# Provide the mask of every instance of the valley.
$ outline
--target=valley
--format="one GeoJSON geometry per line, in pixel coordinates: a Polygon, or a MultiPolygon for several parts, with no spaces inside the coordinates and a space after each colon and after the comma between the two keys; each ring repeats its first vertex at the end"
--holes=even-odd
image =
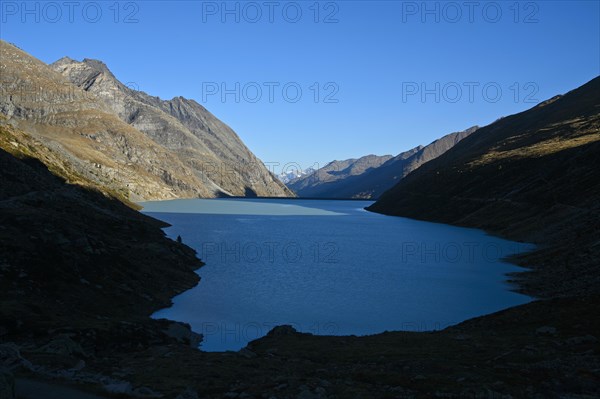
{"type": "Polygon", "coordinates": [[[373,155],[338,161],[284,183],[255,156],[235,132],[196,101],[182,97],[163,100],[122,84],[101,60],[64,58],[47,64],[2,39],[0,55],[0,398],[14,399],[17,392],[51,389],[98,398],[158,397],[178,399],[223,398],[593,398],[600,392],[599,318],[600,294],[600,77],[519,112],[393,155],[373,155]],[[451,255],[474,246],[496,248],[492,255],[480,251],[468,260],[451,255]],[[255,330],[240,333],[238,323],[255,330]]]}

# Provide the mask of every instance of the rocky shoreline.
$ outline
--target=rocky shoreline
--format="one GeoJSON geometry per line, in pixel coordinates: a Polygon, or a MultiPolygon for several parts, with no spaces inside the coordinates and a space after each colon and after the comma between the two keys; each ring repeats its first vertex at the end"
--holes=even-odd
{"type": "MultiPolygon", "coordinates": [[[[189,263],[184,272],[177,277],[155,276],[163,284],[170,284],[169,289],[155,290],[156,300],[151,301],[143,296],[153,292],[135,293],[135,286],[110,285],[99,275],[85,275],[69,283],[68,290],[78,290],[73,297],[58,289],[41,298],[25,287],[36,285],[30,272],[16,269],[17,277],[1,280],[13,286],[3,287],[5,297],[2,305],[0,359],[10,372],[3,371],[2,379],[6,391],[14,374],[18,381],[44,381],[52,386],[72,385],[80,392],[90,392],[100,397],[225,398],[344,398],[367,397],[411,398],[428,397],[459,398],[543,398],[562,397],[591,398],[598,392],[600,369],[597,311],[600,301],[598,296],[542,300],[479,318],[437,332],[393,332],[364,337],[327,337],[298,333],[287,327],[278,327],[240,352],[208,353],[197,350],[198,338],[185,325],[150,318],[152,312],[168,305],[171,297],[195,285],[198,279],[192,269],[201,266],[190,250],[164,237],[159,226],[154,226],[155,235],[138,231],[135,245],[156,255],[166,248],[177,258],[189,263]],[[79,312],[77,308],[87,306],[85,299],[92,287],[99,284],[115,298],[95,297],[101,308],[79,312]],[[59,296],[62,303],[51,303],[49,297],[59,296]],[[114,309],[114,314],[106,313],[106,307],[114,309]]],[[[39,214],[26,215],[27,202],[13,207],[20,223],[8,223],[4,209],[2,226],[18,226],[40,218],[39,214]]],[[[13,229],[7,231],[5,227],[0,234],[15,241],[19,234],[13,229]]],[[[55,191],[48,200],[65,203],[55,191]]],[[[81,217],[74,204],[69,208],[74,217],[81,217]]],[[[32,257],[48,262],[44,255],[32,253],[32,257]]],[[[173,261],[156,260],[163,268],[173,261]]],[[[136,257],[148,262],[149,256],[138,253],[136,257]]],[[[90,247],[93,254],[97,243],[91,239],[90,247]]],[[[36,201],[36,195],[29,194],[26,201],[36,201]]],[[[43,233],[56,238],[56,230],[43,233]]],[[[125,211],[129,218],[143,217],[125,211]]],[[[124,275],[123,280],[137,281],[124,275]]],[[[3,274],[8,271],[4,261],[3,274]]],[[[529,278],[529,285],[537,280],[529,278]]]]}
{"type": "Polygon", "coordinates": [[[329,398],[377,397],[402,398],[434,397],[451,398],[516,398],[523,397],[544,398],[563,397],[592,398],[597,393],[600,362],[597,351],[598,339],[589,332],[599,331],[600,326],[595,316],[600,298],[583,299],[566,298],[537,302],[471,320],[438,332],[391,332],[365,337],[319,337],[295,332],[291,327],[277,327],[266,337],[256,341],[240,352],[205,353],[176,342],[149,345],[144,347],[98,352],[95,360],[83,364],[77,352],[42,357],[27,347],[21,350],[22,357],[35,359],[34,370],[23,371],[29,364],[22,364],[16,375],[77,383],[80,388],[99,394],[117,393],[135,397],[194,398],[329,398]],[[75,367],[58,370],[57,359],[77,361],[75,367]]]}
{"type": "MultiPolygon", "coordinates": [[[[19,319],[13,320],[18,311],[7,306],[11,301],[2,301],[0,359],[5,367],[0,380],[8,390],[14,374],[18,382],[41,381],[58,389],[66,384],[99,397],[124,397],[193,399],[200,398],[350,398],[360,397],[405,398],[435,397],[446,398],[560,398],[592,398],[598,392],[600,371],[598,344],[599,322],[595,316],[600,303],[599,294],[541,300],[475,319],[436,332],[390,332],[364,337],[329,337],[298,333],[290,327],[278,327],[240,352],[206,353],[196,349],[199,338],[184,324],[149,318],[153,312],[168,305],[173,296],[194,286],[198,280],[193,270],[202,265],[189,248],[165,238],[160,229],[163,225],[114,202],[108,202],[127,215],[128,221],[140,218],[153,227],[144,233],[137,231],[135,245],[158,254],[165,246],[174,257],[187,263],[186,272],[175,278],[159,277],[162,284],[173,282],[168,289],[156,290],[157,300],[151,301],[116,284],[115,289],[126,291],[129,305],[118,298],[109,301],[104,295],[100,305],[117,307],[114,314],[101,314],[97,311],[77,313],[72,310],[86,304],[81,301],[100,277],[86,275],[78,285],[84,289],[59,306],[52,305],[47,310],[38,304],[49,298],[29,297],[30,293],[20,298],[19,319]],[[71,311],[61,315],[57,308],[71,305],[71,311]]],[[[536,273],[525,273],[523,289],[546,285],[536,273]]],[[[550,262],[554,258],[548,245],[537,253],[525,255],[550,262]]],[[[25,202],[11,207],[22,219],[29,204],[25,202]]],[[[54,188],[45,207],[61,198],[61,189],[54,188]]],[[[6,206],[2,210],[3,226],[12,226],[6,206]]],[[[74,217],[82,217],[74,203],[70,210],[74,217]]],[[[14,230],[8,231],[0,230],[3,236],[17,237],[14,230]]],[[[97,244],[91,239],[89,252],[93,254],[97,244]]],[[[35,284],[24,275],[25,286],[35,284]]],[[[35,201],[36,195],[30,193],[26,201],[35,201]]],[[[23,181],[29,181],[32,175],[22,174],[23,181]]],[[[3,171],[16,169],[3,163],[3,171]]],[[[41,215],[33,213],[28,220],[38,219],[41,215]]],[[[64,295],[59,289],[50,295],[64,295]]],[[[56,230],[46,233],[56,238],[56,230]]],[[[67,186],[66,191],[80,189],[67,186]]],[[[146,261],[150,258],[137,254],[146,261]]]]}

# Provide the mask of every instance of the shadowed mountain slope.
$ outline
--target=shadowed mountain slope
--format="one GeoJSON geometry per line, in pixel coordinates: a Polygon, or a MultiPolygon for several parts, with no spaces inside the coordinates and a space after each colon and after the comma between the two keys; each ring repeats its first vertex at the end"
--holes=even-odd
{"type": "Polygon", "coordinates": [[[2,124],[0,130],[0,269],[0,336],[9,336],[50,342],[54,339],[81,337],[91,330],[95,330],[88,347],[91,351],[108,346],[147,344],[147,340],[168,341],[169,337],[162,332],[170,324],[149,319],[151,313],[170,304],[172,296],[194,286],[200,280],[193,270],[202,265],[191,248],[166,238],[162,229],[166,224],[135,211],[109,195],[96,189],[95,183],[78,174],[52,150],[10,126],[2,124]]]}
{"type": "MultiPolygon", "coordinates": [[[[538,272],[523,284],[529,293],[575,293],[578,297],[541,300],[474,319],[436,332],[389,332],[368,336],[316,336],[297,332],[290,326],[279,326],[238,352],[212,353],[196,350],[199,337],[182,324],[147,317],[155,310],[168,305],[172,296],[193,286],[199,280],[193,270],[201,265],[190,248],[164,237],[162,223],[138,213],[110,197],[121,194],[108,189],[92,170],[82,169],[56,142],[18,130],[0,116],[0,371],[0,397],[14,398],[11,383],[43,379],[41,397],[65,397],[64,384],[110,397],[217,398],[229,397],[336,398],[431,398],[597,398],[600,360],[598,342],[600,297],[592,295],[598,288],[598,178],[598,87],[598,80],[561,98],[562,105],[545,104],[527,118],[508,117],[508,124],[492,130],[448,153],[448,160],[439,162],[434,172],[464,175],[465,171],[451,166],[470,165],[482,175],[436,183],[443,191],[410,183],[414,193],[423,193],[423,216],[479,226],[489,223],[505,235],[529,238],[535,231],[554,238],[552,245],[526,259],[548,270],[562,270],[561,278],[538,272]],[[453,190],[451,183],[480,200],[467,204],[469,212],[446,207],[461,205],[462,197],[440,196],[453,190]],[[512,188],[503,195],[512,201],[496,200],[497,190],[512,188]],[[543,174],[543,186],[530,176],[543,174]],[[525,162],[512,170],[511,162],[525,162]],[[512,174],[495,176],[508,168],[512,174]],[[455,159],[464,160],[465,164],[448,162],[455,159]]],[[[394,211],[420,217],[414,198],[394,211]]],[[[15,112],[38,112],[22,107],[15,112]]],[[[422,173],[418,168],[406,180],[422,173]]]]}
{"type": "Polygon", "coordinates": [[[527,111],[501,119],[490,125],[480,129],[440,157],[426,164],[406,177],[379,199],[369,210],[388,214],[481,228],[512,238],[540,243],[542,250],[521,258],[526,265],[532,265],[545,283],[537,286],[532,292],[543,296],[566,295],[598,291],[600,280],[598,260],[600,256],[599,234],[600,179],[597,174],[600,169],[600,77],[562,96],[556,96],[527,111]],[[552,257],[543,251],[547,247],[552,247],[552,257]],[[544,258],[544,264],[535,261],[544,258]]]}

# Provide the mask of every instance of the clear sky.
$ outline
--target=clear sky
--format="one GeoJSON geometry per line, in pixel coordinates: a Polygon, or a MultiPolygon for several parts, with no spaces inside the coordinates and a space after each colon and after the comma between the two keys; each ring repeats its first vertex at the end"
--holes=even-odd
{"type": "Polygon", "coordinates": [[[265,163],[298,163],[301,167],[370,154],[395,154],[420,144],[426,144],[447,133],[489,123],[502,116],[528,109],[538,102],[577,87],[600,74],[600,10],[598,1],[472,1],[443,2],[381,1],[262,1],[253,2],[171,1],[71,1],[42,2],[0,1],[0,37],[48,63],[67,55],[74,59],[93,58],[103,60],[123,83],[168,100],[177,95],[195,99],[236,130],[243,140],[265,163]]]}

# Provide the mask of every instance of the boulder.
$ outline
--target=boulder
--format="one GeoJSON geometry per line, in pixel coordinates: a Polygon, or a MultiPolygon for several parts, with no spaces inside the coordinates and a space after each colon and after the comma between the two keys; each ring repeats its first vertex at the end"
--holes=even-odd
{"type": "Polygon", "coordinates": [[[178,395],[175,399],[197,399],[199,398],[197,392],[193,389],[191,387],[187,387],[185,391],[178,395]]]}
{"type": "Polygon", "coordinates": [[[276,326],[266,335],[271,337],[284,336],[293,335],[297,334],[297,330],[295,328],[290,325],[283,325],[279,326],[276,326]]]}
{"type": "Polygon", "coordinates": [[[40,352],[55,354],[65,356],[80,356],[87,357],[80,344],[72,340],[69,336],[65,335],[61,335],[40,348],[39,349],[40,352]]]}
{"type": "Polygon", "coordinates": [[[188,344],[190,347],[197,348],[203,340],[203,335],[193,332],[190,325],[185,323],[176,322],[172,322],[164,332],[168,336],[176,339],[181,342],[188,344]]]}
{"type": "Polygon", "coordinates": [[[0,344],[0,367],[5,367],[9,369],[9,370],[13,370],[19,367],[24,367],[27,369],[31,369],[32,366],[30,362],[22,357],[19,350],[19,347],[13,343],[0,344]]]}
{"type": "Polygon", "coordinates": [[[132,387],[131,383],[123,381],[121,382],[111,382],[105,385],[104,384],[104,389],[108,392],[112,394],[117,394],[132,395],[133,391],[133,387],[132,387]]]}
{"type": "Polygon", "coordinates": [[[557,333],[557,329],[554,327],[548,326],[544,326],[539,328],[536,330],[536,335],[544,335],[555,336],[557,333]]]}
{"type": "Polygon", "coordinates": [[[257,357],[257,354],[249,349],[247,348],[242,348],[238,353],[242,356],[249,359],[257,357]]]}
{"type": "Polygon", "coordinates": [[[159,398],[163,397],[163,395],[154,391],[151,389],[147,387],[140,387],[135,389],[134,389],[132,393],[133,396],[139,398],[159,398]]]}
{"type": "Polygon", "coordinates": [[[590,344],[594,344],[598,342],[597,338],[591,335],[586,335],[584,336],[572,337],[567,339],[566,342],[567,345],[573,345],[590,344]]]}

